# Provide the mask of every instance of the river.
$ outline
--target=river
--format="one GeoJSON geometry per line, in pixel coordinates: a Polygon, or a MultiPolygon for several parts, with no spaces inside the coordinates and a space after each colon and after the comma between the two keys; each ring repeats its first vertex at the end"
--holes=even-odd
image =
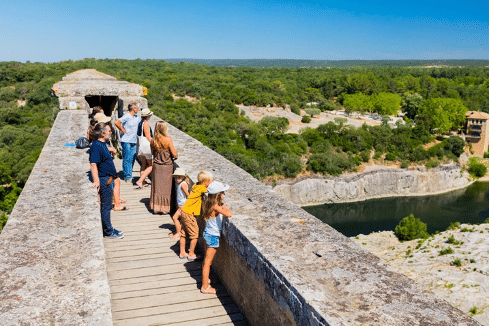
{"type": "Polygon", "coordinates": [[[330,204],[304,207],[302,208],[348,237],[380,231],[389,230],[394,230],[401,219],[412,213],[416,217],[428,225],[428,232],[443,231],[449,226],[450,222],[471,223],[482,223],[489,215],[489,182],[475,182],[468,187],[446,193],[428,196],[382,198],[350,203],[330,204]]]}

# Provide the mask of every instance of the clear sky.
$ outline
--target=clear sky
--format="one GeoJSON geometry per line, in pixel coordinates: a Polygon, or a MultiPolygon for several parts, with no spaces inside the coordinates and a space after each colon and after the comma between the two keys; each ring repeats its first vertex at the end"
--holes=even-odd
{"type": "Polygon", "coordinates": [[[186,58],[203,59],[313,59],[317,60],[384,59],[489,59],[489,3],[485,0],[451,0],[435,1],[431,0],[391,1],[380,0],[288,1],[161,0],[134,1],[80,0],[73,1],[45,0],[0,0],[0,61],[54,62],[71,59],[95,58],[150,59],[186,58]]]}

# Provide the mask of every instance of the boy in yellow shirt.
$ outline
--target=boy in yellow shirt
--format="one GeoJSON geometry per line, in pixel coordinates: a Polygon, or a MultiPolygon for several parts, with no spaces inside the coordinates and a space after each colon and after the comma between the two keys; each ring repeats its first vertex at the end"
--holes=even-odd
{"type": "Polygon", "coordinates": [[[198,174],[198,183],[194,185],[183,207],[182,206],[181,219],[180,217],[182,228],[181,227],[180,248],[180,259],[187,258],[188,261],[193,261],[197,259],[197,257],[194,252],[199,235],[199,228],[195,216],[201,215],[202,197],[207,191],[207,187],[213,180],[213,175],[209,172],[203,171],[198,174]],[[190,245],[188,255],[185,250],[186,238],[190,238],[190,245]]]}

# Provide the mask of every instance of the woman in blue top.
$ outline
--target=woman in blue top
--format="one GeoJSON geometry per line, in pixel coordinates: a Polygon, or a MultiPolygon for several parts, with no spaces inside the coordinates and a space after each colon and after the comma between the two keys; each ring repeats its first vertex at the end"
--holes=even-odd
{"type": "MultiPolygon", "coordinates": [[[[140,177],[136,184],[138,189],[142,189],[148,185],[145,181],[146,177],[147,177],[151,174],[153,166],[152,154],[151,153],[139,156],[141,164],[140,177]]],[[[139,123],[137,135],[139,136],[143,135],[151,144],[153,133],[149,123],[149,120],[153,113],[147,107],[141,111],[141,122],[139,123]]]]}

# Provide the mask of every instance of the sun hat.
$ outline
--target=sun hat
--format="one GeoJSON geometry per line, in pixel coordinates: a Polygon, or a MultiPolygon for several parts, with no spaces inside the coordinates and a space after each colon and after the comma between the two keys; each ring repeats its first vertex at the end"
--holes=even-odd
{"type": "Polygon", "coordinates": [[[173,176],[186,176],[185,170],[183,168],[179,167],[177,168],[176,168],[173,174],[173,176]]]}
{"type": "Polygon", "coordinates": [[[213,181],[207,188],[207,192],[210,194],[217,194],[221,192],[223,192],[229,189],[230,188],[229,185],[225,184],[222,183],[217,181],[213,181]]]}
{"type": "Polygon", "coordinates": [[[111,118],[107,116],[103,113],[98,113],[94,116],[94,120],[95,120],[99,123],[106,123],[112,120],[111,119],[111,118]]]}
{"type": "Polygon", "coordinates": [[[148,108],[143,108],[145,109],[142,109],[141,113],[141,117],[145,117],[153,115],[153,111],[152,113],[148,108]]]}

